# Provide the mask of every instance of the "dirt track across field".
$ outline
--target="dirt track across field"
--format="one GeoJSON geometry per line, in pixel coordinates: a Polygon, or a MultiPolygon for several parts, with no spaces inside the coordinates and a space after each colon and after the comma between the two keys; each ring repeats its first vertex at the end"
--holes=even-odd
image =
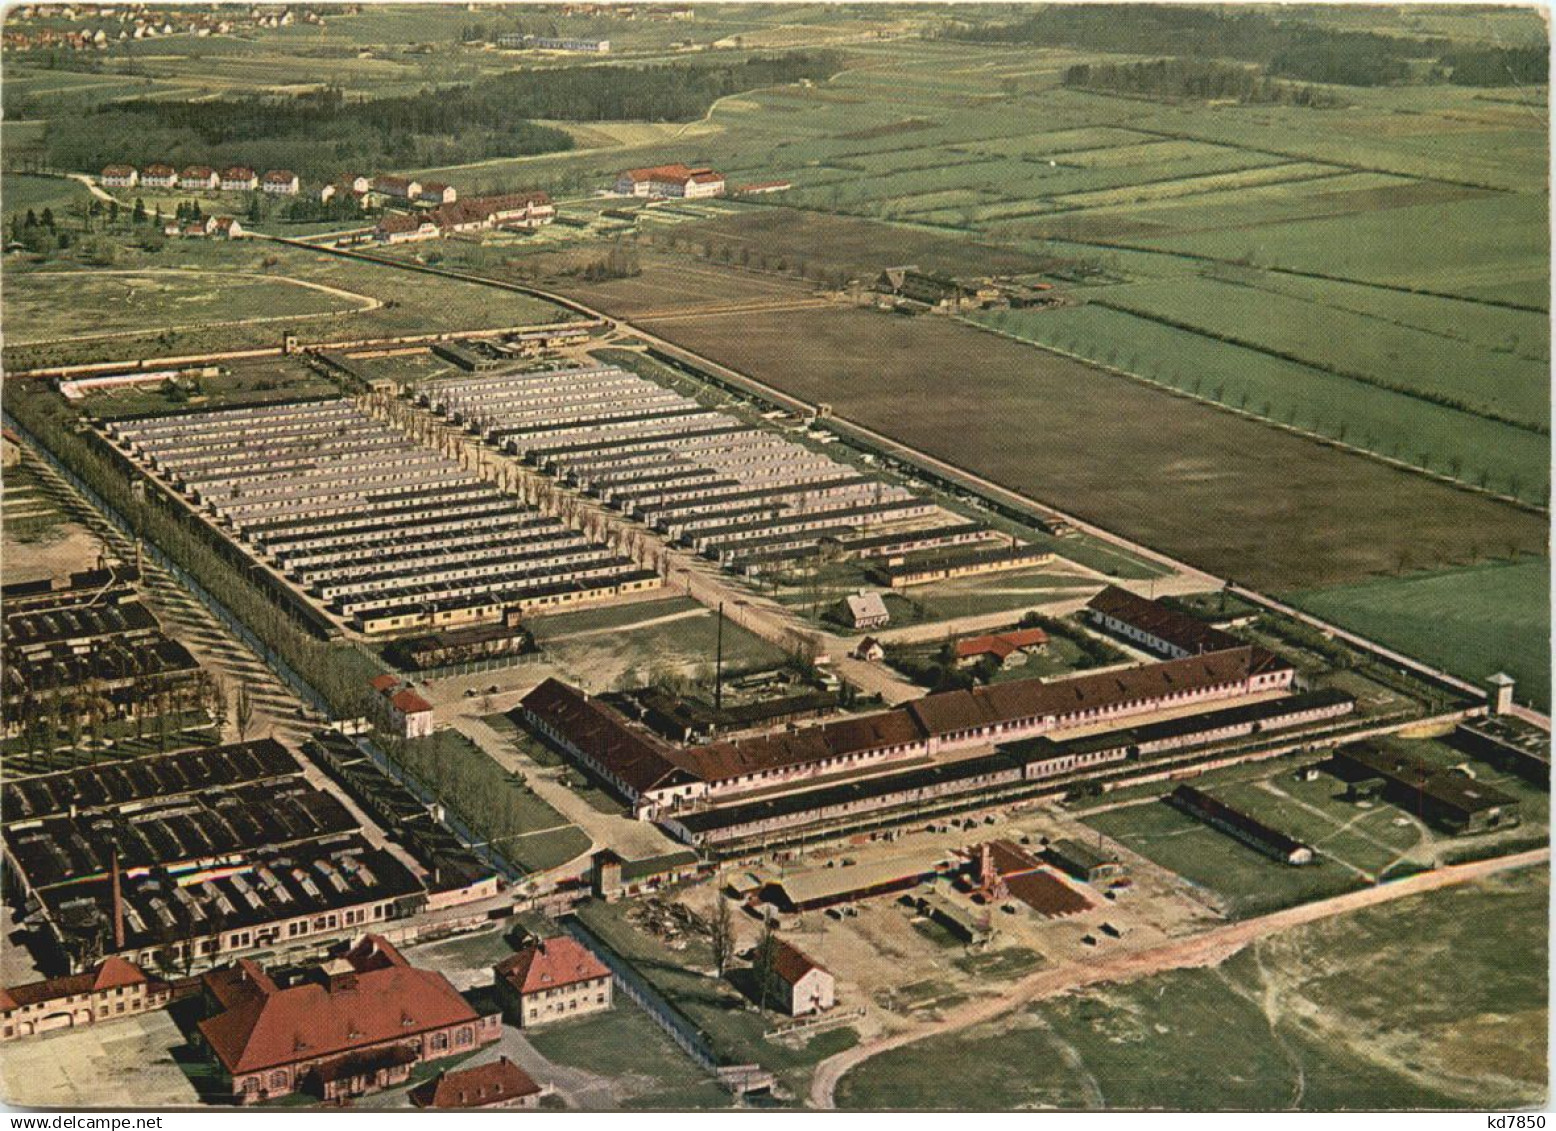
{"type": "Polygon", "coordinates": [[[1247,945],[1264,936],[1342,914],[1549,861],[1549,847],[1497,858],[1446,867],[1354,892],[1289,908],[1260,917],[1222,926],[1199,935],[1140,951],[1119,953],[1109,959],[1038,971],[998,997],[979,999],[951,1011],[937,1021],[860,1044],[821,1062],[812,1079],[809,1107],[833,1109],[838,1082],[852,1068],[878,1054],[933,1036],[955,1032],[995,1019],[1022,1006],[1095,984],[1132,981],[1165,971],[1218,965],[1247,945]]]}

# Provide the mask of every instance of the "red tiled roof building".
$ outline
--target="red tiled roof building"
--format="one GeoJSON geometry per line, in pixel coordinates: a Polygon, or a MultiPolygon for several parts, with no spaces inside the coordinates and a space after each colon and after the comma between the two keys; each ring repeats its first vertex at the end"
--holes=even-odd
{"type": "Polygon", "coordinates": [[[585,946],[568,936],[560,936],[530,944],[495,967],[497,989],[507,1011],[516,1024],[525,1028],[609,1009],[612,1002],[612,978],[610,970],[585,946]]]}
{"type": "Polygon", "coordinates": [[[0,989],[0,1040],[12,1040],[63,1029],[80,1027],[162,1008],[172,999],[172,988],[166,983],[149,978],[139,967],[121,957],[110,957],[93,969],[82,973],[0,989]]]}
{"type": "Polygon", "coordinates": [[[530,1076],[505,1056],[481,1066],[442,1073],[411,1091],[410,1098],[417,1107],[439,1110],[467,1110],[491,1108],[534,1108],[551,1089],[536,1083],[530,1076]]]}
{"type": "Polygon", "coordinates": [[[199,1032],[216,1059],[238,1103],[252,1103],[309,1090],[323,1100],[338,1100],[403,1083],[417,1064],[467,1052],[501,1037],[501,1015],[479,1015],[440,973],[414,968],[382,937],[368,934],[343,957],[283,988],[256,964],[246,960],[203,976],[205,994],[218,1011],[198,1024],[199,1032]]]}

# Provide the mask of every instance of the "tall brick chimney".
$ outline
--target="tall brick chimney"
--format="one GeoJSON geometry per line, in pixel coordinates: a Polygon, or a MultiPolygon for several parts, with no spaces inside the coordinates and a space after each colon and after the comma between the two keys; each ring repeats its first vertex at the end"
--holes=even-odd
{"type": "Polygon", "coordinates": [[[119,855],[115,846],[112,859],[112,907],[114,948],[116,953],[124,949],[125,941],[123,901],[119,855]]]}

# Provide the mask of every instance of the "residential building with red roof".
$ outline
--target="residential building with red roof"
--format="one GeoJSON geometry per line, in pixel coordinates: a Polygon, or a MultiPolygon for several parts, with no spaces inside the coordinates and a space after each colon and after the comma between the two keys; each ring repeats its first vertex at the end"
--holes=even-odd
{"type": "Polygon", "coordinates": [[[620,174],[614,188],[618,194],[652,198],[703,198],[723,195],[726,186],[724,176],[707,167],[690,167],[677,163],[653,167],[630,169],[620,174]]]}
{"type": "Polygon", "coordinates": [[[505,1056],[490,1063],[470,1068],[444,1072],[409,1092],[410,1098],[417,1107],[438,1110],[469,1110],[499,1108],[536,1108],[543,1097],[554,1090],[548,1085],[541,1085],[505,1056]]]}
{"type": "Polygon", "coordinates": [[[434,710],[432,704],[397,676],[387,673],[370,680],[370,686],[375,693],[374,702],[380,722],[398,736],[407,739],[429,737],[434,729],[434,710]]]}
{"type": "Polygon", "coordinates": [[[120,957],[109,957],[94,968],[81,973],[0,989],[0,1040],[12,1040],[63,1029],[78,1028],[164,1008],[173,997],[173,989],[168,983],[148,977],[138,966],[120,957]]]}
{"type": "Polygon", "coordinates": [[[534,228],[551,222],[555,217],[555,209],[547,193],[537,191],[465,199],[443,204],[428,214],[445,234],[456,234],[502,227],[517,228],[534,228]]]}
{"type": "Polygon", "coordinates": [[[608,1010],[612,1003],[612,976],[610,970],[586,947],[571,937],[564,935],[531,943],[495,966],[497,990],[510,1017],[520,1028],[529,1028],[546,1023],[608,1010]]]}
{"type": "Polygon", "coordinates": [[[150,188],[176,188],[179,179],[178,170],[168,164],[151,164],[141,171],[140,180],[141,185],[150,188]]]}
{"type": "Polygon", "coordinates": [[[220,175],[220,188],[224,191],[251,191],[255,189],[258,183],[257,175],[253,169],[242,166],[233,166],[222,171],[220,175]]]}
{"type": "Polygon", "coordinates": [[[440,238],[441,232],[438,224],[427,215],[413,215],[402,213],[389,213],[380,219],[374,229],[374,239],[381,243],[394,244],[440,238]]]}
{"type": "Polygon", "coordinates": [[[111,164],[103,168],[100,175],[100,181],[104,186],[112,188],[128,188],[133,187],[139,182],[139,173],[134,166],[119,164],[111,164]]]}
{"type": "Polygon", "coordinates": [[[802,1016],[832,1008],[836,1002],[836,986],[834,976],[787,940],[773,938],[773,955],[769,963],[770,977],[770,990],[775,996],[778,1007],[791,1016],[802,1016]]]}
{"type": "Polygon", "coordinates": [[[214,190],[219,188],[221,183],[219,174],[212,167],[194,165],[187,167],[181,173],[179,179],[179,188],[185,191],[214,190]]]}
{"type": "Polygon", "coordinates": [[[417,179],[395,176],[378,176],[371,181],[370,191],[375,194],[396,200],[409,201],[415,200],[421,195],[422,185],[417,179]]]}
{"type": "Polygon", "coordinates": [[[326,1101],[336,1101],[404,1083],[416,1065],[472,1051],[501,1038],[501,1016],[479,1014],[441,973],[412,967],[383,937],[368,934],[340,958],[284,986],[251,961],[205,974],[203,987],[214,1012],[197,1024],[200,1037],[219,1065],[233,1097],[239,1103],[253,1103],[307,1091],[326,1101]]]}
{"type": "Polygon", "coordinates": [[[300,182],[296,173],[289,170],[271,170],[264,173],[260,181],[261,190],[267,194],[278,195],[297,195],[300,188],[300,182]]]}
{"type": "Polygon", "coordinates": [[[1087,614],[1092,623],[1149,650],[1175,659],[1237,648],[1243,641],[1212,625],[1153,600],[1141,597],[1120,587],[1108,585],[1088,603],[1087,614]]]}

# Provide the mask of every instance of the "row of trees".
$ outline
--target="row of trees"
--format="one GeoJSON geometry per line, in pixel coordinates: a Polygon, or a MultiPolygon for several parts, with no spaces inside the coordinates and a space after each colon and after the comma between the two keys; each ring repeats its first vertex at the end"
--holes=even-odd
{"type": "Polygon", "coordinates": [[[267,664],[284,663],[318,694],[334,715],[347,718],[365,715],[370,693],[365,682],[376,669],[353,645],[328,642],[309,632],[289,599],[254,583],[245,567],[217,546],[215,534],[149,490],[145,499],[131,487],[132,480],[88,433],[78,432],[71,411],[45,388],[30,383],[7,393],[7,408],[26,429],[109,506],[128,520],[136,537],[155,545],[210,593],[218,594],[225,607],[252,633],[267,664]]]}
{"type": "Polygon", "coordinates": [[[1174,58],[1123,64],[1078,64],[1065,69],[1063,84],[1074,88],[1199,100],[1232,100],[1247,104],[1276,104],[1331,109],[1344,103],[1329,91],[1303,84],[1271,80],[1254,67],[1210,61],[1174,58]]]}
{"type": "Polygon", "coordinates": [[[946,37],[972,41],[1075,47],[1132,54],[1169,54],[1182,57],[1239,59],[1263,65],[1271,74],[1314,82],[1369,86],[1401,82],[1412,75],[1408,60],[1435,59],[1453,46],[1448,40],[1398,37],[1371,32],[1325,28],[1271,11],[1226,11],[1177,5],[1104,5],[1048,5],[1021,19],[957,24],[944,31],[946,37]]]}
{"type": "Polygon", "coordinates": [[[227,695],[219,679],[203,669],[191,675],[158,675],[141,677],[112,688],[99,677],[46,694],[24,693],[6,704],[7,713],[18,726],[22,747],[52,767],[56,749],[68,749],[62,765],[76,764],[78,751],[83,751],[95,765],[109,737],[128,737],[127,724],[133,723],[134,739],[156,738],[159,749],[166,749],[171,738],[185,731],[191,718],[196,726],[219,723],[227,717],[227,695]]]}

